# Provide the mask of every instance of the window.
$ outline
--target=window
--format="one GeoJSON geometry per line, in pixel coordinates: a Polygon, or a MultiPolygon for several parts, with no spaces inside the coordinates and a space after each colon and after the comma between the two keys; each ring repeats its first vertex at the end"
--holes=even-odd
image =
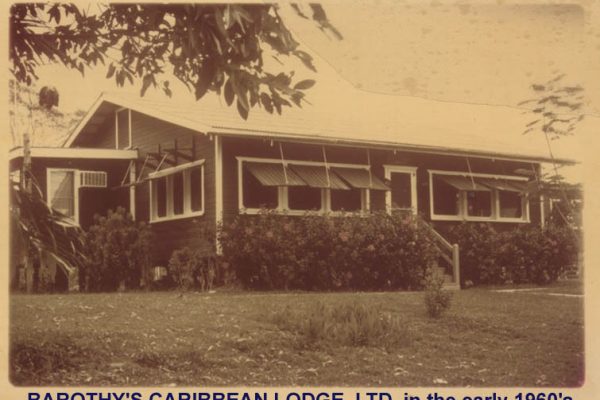
{"type": "Polygon", "coordinates": [[[354,188],[349,190],[330,190],[330,199],[331,203],[330,205],[331,211],[337,211],[352,212],[361,211],[366,208],[363,201],[363,190],[354,188]]]}
{"type": "Polygon", "coordinates": [[[493,175],[438,171],[429,171],[430,177],[431,217],[434,220],[481,220],[515,222],[529,222],[527,188],[525,179],[518,177],[500,177],[493,175]]]}
{"type": "Polygon", "coordinates": [[[78,211],[76,183],[76,170],[64,169],[48,169],[47,174],[47,201],[49,206],[55,210],[78,222],[78,211]]]}
{"type": "Polygon", "coordinates": [[[288,206],[290,210],[314,211],[318,211],[322,210],[322,189],[305,186],[291,186],[287,188],[288,194],[288,206]]]}
{"type": "MultiPolygon", "coordinates": [[[[239,205],[240,211],[247,213],[256,213],[262,208],[273,209],[293,215],[302,215],[308,211],[321,212],[360,212],[369,210],[370,193],[383,192],[389,188],[378,178],[370,174],[368,166],[333,163],[327,167],[324,163],[304,161],[286,161],[285,163],[280,160],[248,158],[238,157],[238,171],[239,205]]],[[[384,196],[379,196],[382,205],[384,201],[384,196]]]]}
{"type": "Polygon", "coordinates": [[[181,165],[150,174],[151,183],[150,197],[151,211],[150,222],[176,219],[202,215],[204,211],[204,172],[203,167],[204,159],[190,163],[181,165]]]}
{"type": "Polygon", "coordinates": [[[458,216],[460,215],[460,193],[458,189],[448,183],[438,176],[433,176],[433,207],[435,215],[458,216]]]}
{"type": "Polygon", "coordinates": [[[466,191],[467,211],[467,216],[478,217],[492,217],[492,195],[491,191],[466,191]]]}
{"type": "Polygon", "coordinates": [[[500,215],[501,218],[522,218],[523,214],[523,195],[517,192],[503,191],[498,192],[499,197],[499,201],[500,215]]]}

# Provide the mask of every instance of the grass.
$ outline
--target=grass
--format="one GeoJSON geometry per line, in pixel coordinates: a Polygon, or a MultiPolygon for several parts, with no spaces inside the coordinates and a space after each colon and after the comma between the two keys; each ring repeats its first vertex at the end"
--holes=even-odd
{"type": "MultiPolygon", "coordinates": [[[[450,311],[438,319],[427,318],[422,293],[190,293],[182,296],[174,292],[150,293],[46,295],[11,295],[11,381],[18,385],[257,385],[434,386],[434,381],[444,386],[575,386],[583,384],[583,298],[545,295],[539,292],[498,293],[487,289],[472,289],[455,292],[450,311]],[[376,340],[321,340],[317,346],[307,346],[307,335],[313,331],[298,325],[303,316],[319,321],[313,314],[325,304],[330,313],[355,308],[372,311],[393,321],[393,329],[404,336],[402,340],[380,343],[376,340]]],[[[578,292],[575,283],[561,283],[544,291],[578,292]]]]}

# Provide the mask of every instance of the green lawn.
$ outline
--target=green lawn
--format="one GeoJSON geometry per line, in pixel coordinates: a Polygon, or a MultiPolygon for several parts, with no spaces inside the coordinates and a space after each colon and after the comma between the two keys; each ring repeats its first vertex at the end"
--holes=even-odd
{"type": "Polygon", "coordinates": [[[455,292],[450,313],[437,320],[428,319],[420,292],[401,293],[190,293],[183,295],[173,292],[149,293],[49,295],[12,295],[11,300],[11,380],[18,385],[253,385],[436,386],[577,386],[582,384],[584,372],[583,336],[583,298],[545,295],[544,292],[580,293],[575,283],[560,283],[543,291],[500,293],[487,289],[472,289],[455,292]],[[299,333],[282,328],[275,321],[290,310],[298,317],[319,302],[332,306],[357,303],[392,314],[400,321],[406,338],[393,346],[350,346],[328,341],[308,345],[299,333]]]}

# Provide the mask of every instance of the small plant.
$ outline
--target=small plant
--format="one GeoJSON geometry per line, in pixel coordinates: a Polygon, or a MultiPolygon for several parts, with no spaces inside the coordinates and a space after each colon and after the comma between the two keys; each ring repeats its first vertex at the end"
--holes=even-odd
{"type": "Polygon", "coordinates": [[[202,251],[192,251],[187,246],[173,252],[168,265],[168,270],[171,277],[177,287],[182,290],[189,290],[194,288],[198,288],[203,291],[212,289],[212,287],[216,274],[214,257],[205,256],[202,251]]]}
{"type": "Polygon", "coordinates": [[[306,310],[301,311],[293,310],[288,307],[272,316],[272,321],[281,329],[294,333],[298,335],[302,345],[309,347],[327,345],[358,347],[374,347],[395,348],[407,344],[410,337],[406,328],[397,317],[382,311],[380,307],[367,306],[357,303],[327,306],[321,302],[316,302],[306,310]]]}
{"type": "Polygon", "coordinates": [[[444,279],[443,275],[439,272],[437,268],[431,268],[426,276],[424,285],[425,289],[424,299],[428,315],[433,318],[437,318],[450,308],[452,293],[443,289],[444,279]]]}

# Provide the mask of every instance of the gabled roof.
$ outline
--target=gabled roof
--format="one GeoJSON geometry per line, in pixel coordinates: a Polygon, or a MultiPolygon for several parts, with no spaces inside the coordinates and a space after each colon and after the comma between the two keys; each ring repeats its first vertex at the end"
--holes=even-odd
{"type": "MultiPolygon", "coordinates": [[[[238,116],[236,108],[221,104],[219,98],[207,96],[198,102],[183,102],[167,99],[158,101],[142,98],[136,95],[117,93],[103,93],[67,139],[64,146],[72,146],[78,136],[96,134],[103,121],[117,109],[127,108],[198,132],[226,135],[267,137],[315,142],[328,142],[438,153],[446,153],[495,158],[504,158],[535,162],[552,161],[545,140],[541,134],[522,135],[522,131],[531,118],[520,110],[504,107],[433,101],[419,98],[374,94],[356,90],[348,93],[333,93],[319,104],[284,109],[282,115],[272,115],[260,108],[253,108],[247,121],[238,116]]],[[[563,163],[574,163],[573,159],[566,153],[555,154],[556,160],[563,163]]]]}

